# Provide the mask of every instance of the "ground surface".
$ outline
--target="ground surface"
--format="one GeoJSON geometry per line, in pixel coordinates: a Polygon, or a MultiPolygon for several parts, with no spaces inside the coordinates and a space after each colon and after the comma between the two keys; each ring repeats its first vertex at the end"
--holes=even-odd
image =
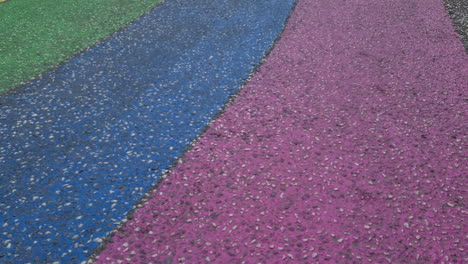
{"type": "Polygon", "coordinates": [[[0,248],[0,257],[3,262],[46,263],[60,260],[63,264],[83,261],[116,226],[186,148],[245,81],[278,36],[293,5],[293,0],[232,1],[194,0],[190,1],[169,1],[107,40],[26,86],[0,98],[0,219],[1,227],[0,238],[4,246],[0,248]]]}
{"type": "Polygon", "coordinates": [[[464,201],[466,194],[466,166],[463,145],[466,140],[466,93],[468,73],[468,62],[461,44],[439,1],[313,1],[300,1],[280,41],[259,72],[248,84],[237,99],[211,127],[155,192],[152,197],[114,237],[99,257],[98,264],[122,260],[126,263],[174,262],[201,263],[433,263],[462,263],[467,261],[464,201]]]}
{"type": "Polygon", "coordinates": [[[464,43],[465,49],[468,55],[468,1],[464,0],[445,0],[446,9],[452,19],[454,24],[457,31],[460,35],[462,40],[464,43]]]}
{"type": "Polygon", "coordinates": [[[64,0],[60,1],[46,0],[15,0],[3,3],[0,7],[0,94],[5,92],[21,84],[29,81],[34,77],[59,64],[113,33],[161,2],[160,0],[108,0],[104,1],[92,0],[64,0]]]}
{"type": "Polygon", "coordinates": [[[78,263],[94,252],[91,260],[100,263],[462,263],[468,262],[465,216],[466,182],[466,153],[468,60],[459,37],[440,0],[327,1],[299,0],[277,44],[257,73],[177,163],[162,181],[112,235],[108,235],[197,135],[244,82],[278,35],[294,3],[289,1],[172,1],[166,3],[112,38],[59,68],[11,94],[0,98],[0,155],[1,234],[0,260],[9,263],[45,262],[78,263]]]}

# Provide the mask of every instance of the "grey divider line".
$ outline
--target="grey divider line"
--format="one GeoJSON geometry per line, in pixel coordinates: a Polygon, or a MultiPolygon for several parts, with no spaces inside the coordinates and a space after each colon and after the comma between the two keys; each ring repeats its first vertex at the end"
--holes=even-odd
{"type": "Polygon", "coordinates": [[[456,30],[460,36],[465,48],[465,52],[468,54],[468,0],[444,0],[445,7],[454,24],[456,30]]]}

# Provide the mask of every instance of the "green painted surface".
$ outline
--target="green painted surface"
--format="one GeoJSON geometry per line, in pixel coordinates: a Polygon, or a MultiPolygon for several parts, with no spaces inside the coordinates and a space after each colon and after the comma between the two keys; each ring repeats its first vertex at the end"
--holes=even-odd
{"type": "Polygon", "coordinates": [[[30,80],[40,74],[50,69],[110,35],[152,8],[163,0],[30,0],[11,0],[0,4],[0,94],[30,80]]]}

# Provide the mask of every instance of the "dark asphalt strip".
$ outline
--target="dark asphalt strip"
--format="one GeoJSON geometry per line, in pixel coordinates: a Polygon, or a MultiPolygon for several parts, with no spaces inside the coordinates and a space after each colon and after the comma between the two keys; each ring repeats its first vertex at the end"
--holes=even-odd
{"type": "Polygon", "coordinates": [[[464,45],[466,53],[468,54],[468,0],[445,0],[445,7],[453,22],[455,26],[456,30],[459,34],[464,45]]]}

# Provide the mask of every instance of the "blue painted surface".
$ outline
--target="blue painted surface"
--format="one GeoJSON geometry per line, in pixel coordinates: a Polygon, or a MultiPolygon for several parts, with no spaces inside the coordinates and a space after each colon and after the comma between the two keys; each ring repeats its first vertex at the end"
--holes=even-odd
{"type": "Polygon", "coordinates": [[[63,263],[80,263],[100,244],[100,238],[105,237],[123,219],[125,215],[182,152],[248,77],[280,32],[294,1],[290,0],[238,0],[234,1],[210,0],[186,1],[168,0],[164,4],[99,45],[17,91],[0,98],[0,259],[1,263],[44,263],[56,261],[63,263]]]}

